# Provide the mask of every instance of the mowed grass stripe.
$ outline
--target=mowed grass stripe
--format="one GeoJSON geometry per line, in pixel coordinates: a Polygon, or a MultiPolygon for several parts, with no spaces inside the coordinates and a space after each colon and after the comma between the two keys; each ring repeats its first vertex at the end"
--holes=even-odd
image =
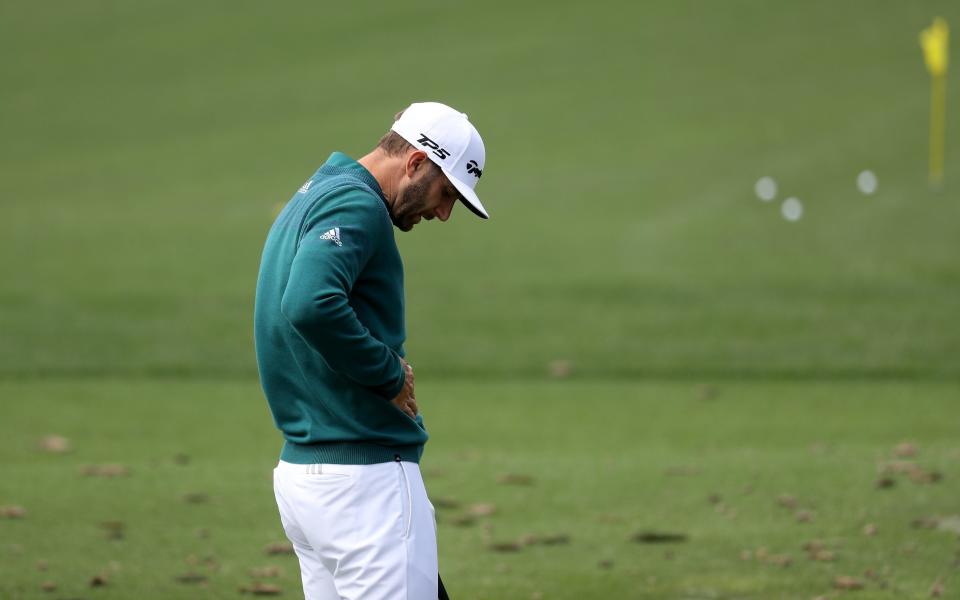
{"type": "MultiPolygon", "coordinates": [[[[518,382],[494,383],[424,380],[417,394],[432,436],[422,466],[439,518],[441,563],[446,580],[459,597],[499,599],[618,597],[633,598],[810,598],[829,592],[836,575],[854,575],[865,582],[861,598],[923,597],[938,576],[953,587],[958,537],[929,520],[957,516],[960,475],[958,385],[945,383],[793,382],[720,383],[709,389],[687,383],[518,382]],[[882,467],[904,460],[940,477],[936,483],[915,483],[907,471],[892,474],[892,487],[877,488],[882,467]],[[683,534],[685,542],[643,545],[631,539],[642,534],[683,534]],[[811,560],[801,546],[818,539],[836,555],[829,561],[811,560]],[[469,517],[475,503],[491,506],[493,515],[469,517]],[[896,446],[910,441],[916,456],[897,456],[896,446]],[[789,555],[789,567],[775,564],[789,555]]],[[[250,569],[277,566],[283,575],[267,580],[294,596],[299,582],[295,560],[288,556],[266,556],[264,547],[283,538],[275,513],[269,476],[280,442],[255,382],[64,381],[0,383],[0,393],[7,400],[0,439],[0,505],[26,508],[23,519],[0,519],[0,590],[9,598],[35,598],[42,580],[56,581],[64,597],[88,596],[90,578],[104,570],[110,582],[95,593],[102,598],[192,598],[200,591],[174,579],[190,572],[207,578],[203,594],[230,599],[251,582],[250,569]],[[36,448],[41,436],[55,432],[73,445],[69,454],[49,454],[36,448]],[[82,476],[83,467],[114,463],[130,472],[118,477],[82,476]],[[112,521],[122,522],[122,539],[110,539],[112,521]],[[36,571],[37,560],[47,561],[47,571],[36,571]]]]}
{"type": "Polygon", "coordinates": [[[442,98],[468,112],[484,133],[490,156],[481,191],[495,218],[484,224],[458,210],[451,222],[398,237],[407,267],[408,350],[423,374],[502,378],[537,376],[554,360],[570,360],[582,376],[747,372],[903,373],[940,379],[958,375],[956,312],[960,203],[952,186],[935,196],[925,188],[927,83],[915,37],[935,9],[948,18],[960,18],[952,4],[809,3],[789,9],[756,1],[725,5],[697,2],[554,4],[547,19],[539,7],[501,3],[473,15],[465,32],[459,8],[418,3],[400,10],[295,3],[282,12],[243,2],[227,15],[215,8],[145,3],[51,10],[40,6],[5,6],[0,43],[10,58],[0,68],[8,84],[0,92],[7,141],[2,150],[0,253],[0,365],[9,378],[33,374],[252,374],[250,322],[258,257],[273,212],[334,149],[364,153],[387,127],[394,112],[415,99],[442,98]],[[777,177],[782,193],[772,205],[753,198],[752,183],[763,174],[777,177]],[[777,203],[789,194],[799,196],[807,210],[799,224],[784,223],[777,203]],[[865,167],[877,171],[880,191],[868,199],[855,192],[854,176],[865,167]],[[431,64],[431,78],[411,77],[399,64],[431,64]],[[432,26],[429,44],[411,44],[409,32],[432,26]]]}

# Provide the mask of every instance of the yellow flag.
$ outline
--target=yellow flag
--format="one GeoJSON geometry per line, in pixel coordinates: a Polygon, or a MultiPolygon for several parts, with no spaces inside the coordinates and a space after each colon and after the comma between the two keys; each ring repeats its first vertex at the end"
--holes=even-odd
{"type": "Polygon", "coordinates": [[[940,17],[936,17],[932,25],[928,28],[923,30],[920,35],[920,43],[922,47],[927,68],[933,76],[941,76],[945,74],[948,66],[948,54],[949,30],[946,20],[940,17]]]}
{"type": "Polygon", "coordinates": [[[920,33],[920,41],[926,66],[931,76],[931,101],[929,179],[932,188],[937,189],[942,188],[944,177],[944,164],[946,124],[946,73],[948,66],[948,56],[949,30],[945,19],[937,16],[931,26],[920,33]]]}

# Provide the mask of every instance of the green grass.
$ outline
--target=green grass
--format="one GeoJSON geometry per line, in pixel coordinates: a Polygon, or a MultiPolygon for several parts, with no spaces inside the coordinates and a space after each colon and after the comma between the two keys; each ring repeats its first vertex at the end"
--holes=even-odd
{"type": "Polygon", "coordinates": [[[259,253],[273,213],[334,149],[360,156],[386,130],[394,113],[413,100],[441,99],[469,113],[485,137],[489,155],[480,192],[494,219],[482,223],[458,208],[451,222],[397,235],[406,264],[408,344],[432,438],[423,464],[433,497],[496,503],[499,512],[475,527],[456,527],[457,510],[440,510],[442,565],[455,598],[799,598],[828,593],[834,575],[880,573],[857,598],[922,598],[938,576],[956,594],[956,535],[909,526],[916,517],[959,515],[960,260],[958,69],[950,71],[946,187],[934,193],[926,185],[928,86],[916,34],[938,14],[960,24],[955,2],[702,0],[623,2],[342,4],[240,0],[229,4],[97,0],[81,3],[0,3],[0,490],[0,504],[27,507],[25,520],[0,520],[0,598],[236,598],[252,567],[282,564],[285,595],[296,597],[296,569],[289,557],[264,557],[263,545],[281,538],[268,478],[280,442],[256,383],[250,323],[259,253]],[[877,467],[903,439],[919,445],[919,464],[944,474],[941,483],[874,489],[877,467]],[[529,534],[564,534],[572,543],[498,555],[487,546],[529,534]],[[670,546],[638,545],[628,537],[645,528],[686,533],[690,541],[670,546]],[[82,478],[82,465],[121,461],[133,470],[127,479],[82,478]],[[76,451],[57,457],[37,452],[35,440],[48,432],[68,436],[76,451]],[[799,546],[817,537],[838,553],[835,562],[810,562],[799,546]],[[794,557],[786,569],[739,557],[761,547],[794,557]],[[760,203],[751,187],[764,174],[778,179],[778,202],[760,203]],[[878,194],[864,198],[853,186],[858,171],[870,168],[880,177],[878,194]],[[805,202],[802,221],[784,222],[777,203],[790,195],[805,202]],[[800,524],[775,498],[792,493],[815,520],[800,524]],[[203,592],[172,580],[191,569],[209,575],[203,592]],[[125,539],[106,541],[100,522],[124,521],[125,539]],[[498,485],[505,472],[534,476],[532,487],[498,485]],[[570,378],[552,381],[547,372],[554,361],[568,361],[570,378]],[[106,568],[108,587],[88,590],[88,579],[106,568]],[[183,494],[208,493],[209,503],[185,504],[183,494]],[[55,595],[38,591],[43,578],[61,584],[55,595]],[[215,555],[219,570],[186,563],[215,555]],[[861,534],[868,521],[880,528],[876,537],[861,534]],[[718,386],[713,400],[698,385],[718,386]]]}
{"type": "Polygon", "coordinates": [[[678,377],[698,374],[959,377],[960,337],[951,323],[958,308],[960,201],[955,185],[960,119],[948,119],[948,187],[938,196],[925,188],[928,86],[916,34],[938,13],[960,22],[953,3],[808,2],[799,7],[759,1],[699,2],[492,4],[479,11],[430,1],[403,8],[238,2],[227,12],[215,5],[105,2],[62,7],[3,4],[0,25],[2,123],[0,253],[0,373],[12,377],[124,374],[236,375],[253,373],[250,332],[253,280],[271,214],[335,148],[357,155],[370,149],[396,112],[413,99],[441,98],[469,112],[485,137],[490,154],[481,192],[495,218],[482,223],[459,209],[450,223],[399,236],[408,269],[409,348],[424,376],[539,376],[551,359],[570,359],[581,374],[678,377]],[[754,199],[751,186],[761,174],[777,178],[782,198],[794,194],[805,202],[806,216],[796,225],[781,220],[777,206],[754,199]],[[856,174],[867,167],[879,174],[879,193],[867,199],[854,189],[856,174]]]}
{"type": "MultiPolygon", "coordinates": [[[[955,590],[960,544],[956,533],[911,527],[915,518],[960,515],[960,462],[958,386],[952,384],[790,383],[722,384],[706,395],[700,387],[683,383],[425,383],[420,393],[433,436],[422,467],[433,500],[492,503],[498,512],[467,528],[455,524],[463,508],[439,508],[441,566],[454,597],[499,599],[556,598],[810,598],[830,591],[834,576],[878,572],[857,598],[920,598],[938,577],[955,590]],[[944,475],[940,483],[919,485],[900,475],[891,489],[875,488],[879,465],[893,458],[893,447],[906,439],[918,446],[917,465],[944,475]],[[569,535],[568,545],[526,547],[515,553],[494,553],[489,545],[531,536],[569,535]],[[685,544],[641,545],[629,539],[639,531],[677,532],[690,536],[685,544]],[[837,553],[834,562],[810,561],[801,545],[818,538],[837,553]],[[794,562],[786,568],[740,557],[764,547],[772,554],[789,554],[794,562]],[[776,500],[790,494],[814,519],[803,524],[776,500]],[[505,474],[532,476],[531,486],[497,483],[505,474]],[[877,526],[876,537],[862,533],[869,522],[877,526]]],[[[192,570],[208,576],[203,597],[230,598],[251,581],[249,569],[278,564],[284,574],[275,582],[295,597],[299,581],[294,558],[265,556],[263,547],[282,538],[269,477],[279,443],[255,384],[115,382],[2,384],[0,392],[19,401],[5,409],[6,434],[0,445],[5,460],[0,499],[27,509],[22,520],[0,520],[2,598],[33,598],[44,579],[59,583],[61,597],[130,598],[194,598],[202,592],[174,580],[192,570]],[[55,456],[36,450],[37,432],[58,433],[72,440],[73,452],[55,456]],[[130,476],[111,479],[81,476],[82,466],[115,462],[128,466],[130,476]],[[100,523],[123,521],[125,539],[108,540],[100,523]],[[104,569],[111,577],[105,588],[89,591],[88,580],[104,569]],[[184,502],[189,493],[207,494],[207,503],[184,502]],[[207,556],[216,559],[216,571],[203,566],[207,556]],[[34,567],[41,558],[50,565],[45,573],[34,567]]]]}

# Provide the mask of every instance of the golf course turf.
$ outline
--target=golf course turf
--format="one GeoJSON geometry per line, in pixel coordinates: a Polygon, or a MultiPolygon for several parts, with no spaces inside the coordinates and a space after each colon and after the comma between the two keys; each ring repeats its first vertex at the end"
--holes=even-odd
{"type": "Polygon", "coordinates": [[[394,114],[412,101],[441,100],[471,115],[489,154],[478,191],[492,218],[483,222],[457,206],[449,223],[426,222],[397,237],[406,268],[407,355],[416,372],[418,402],[431,435],[421,467],[438,515],[441,571],[452,599],[874,599],[955,597],[960,589],[960,193],[958,68],[948,71],[945,185],[936,191],[926,185],[930,87],[917,36],[938,15],[960,27],[957,3],[696,1],[447,4],[269,3],[244,0],[226,5],[178,2],[3,3],[0,13],[0,362],[0,599],[238,598],[255,593],[300,594],[296,559],[285,551],[269,476],[281,444],[257,381],[251,334],[253,296],[260,251],[274,214],[333,150],[359,157],[388,129],[394,114]],[[777,195],[765,202],[753,193],[761,176],[775,179],[777,195]],[[867,196],[856,187],[861,171],[876,173],[877,189],[867,196]],[[781,216],[788,197],[803,205],[796,222],[781,216]]]}

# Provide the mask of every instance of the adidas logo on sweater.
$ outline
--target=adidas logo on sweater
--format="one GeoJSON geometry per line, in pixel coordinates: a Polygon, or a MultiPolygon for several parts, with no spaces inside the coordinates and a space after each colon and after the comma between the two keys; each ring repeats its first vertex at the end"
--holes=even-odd
{"type": "Polygon", "coordinates": [[[312,179],[307,181],[299,188],[298,193],[304,194],[307,193],[311,186],[313,182],[313,180],[312,179]]]}
{"type": "Polygon", "coordinates": [[[342,247],[342,243],[340,237],[340,231],[339,227],[337,227],[332,229],[321,235],[319,239],[325,240],[329,240],[335,243],[338,247],[342,247]]]}

